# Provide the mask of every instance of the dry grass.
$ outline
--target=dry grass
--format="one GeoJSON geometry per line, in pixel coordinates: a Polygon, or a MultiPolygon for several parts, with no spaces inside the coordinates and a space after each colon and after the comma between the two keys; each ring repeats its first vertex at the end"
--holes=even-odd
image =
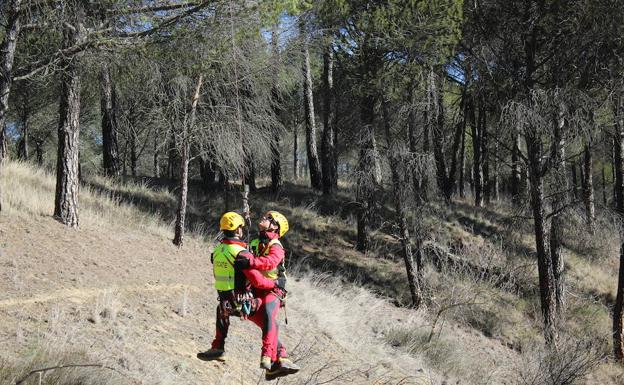
{"type": "MultiPolygon", "coordinates": [[[[165,190],[152,190],[145,185],[130,183],[116,184],[110,179],[98,177],[97,181],[103,186],[108,186],[111,192],[107,193],[100,189],[82,184],[79,194],[79,216],[81,223],[86,226],[103,228],[110,225],[123,228],[137,228],[148,233],[167,237],[171,236],[169,227],[165,225],[155,216],[137,209],[131,204],[121,202],[119,194],[124,193],[140,197],[145,196],[155,201],[170,202],[175,198],[165,190]]],[[[2,167],[2,176],[0,180],[0,187],[3,211],[9,215],[26,216],[33,218],[40,216],[52,216],[54,209],[55,179],[53,175],[42,169],[26,163],[12,161],[5,163],[2,167]]]]}

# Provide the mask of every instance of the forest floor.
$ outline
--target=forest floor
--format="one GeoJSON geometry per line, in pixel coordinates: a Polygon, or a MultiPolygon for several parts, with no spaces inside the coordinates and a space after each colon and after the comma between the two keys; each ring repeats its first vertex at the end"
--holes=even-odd
{"type": "MultiPolygon", "coordinates": [[[[569,299],[562,353],[553,358],[541,349],[540,319],[530,222],[502,204],[479,210],[462,201],[449,208],[434,206],[424,216],[432,234],[427,243],[425,279],[429,299],[425,308],[417,311],[400,305],[407,303],[404,268],[388,221],[390,213],[383,213],[373,237],[373,250],[365,254],[354,251],[353,205],[346,191],[329,201],[299,185],[288,185],[288,194],[274,201],[263,189],[252,196],[255,218],[267,207],[279,208],[290,220],[291,230],[287,237],[291,293],[287,305],[288,325],[281,324],[280,334],[292,357],[303,367],[300,373],[278,380],[282,384],[542,384],[544,370],[554,375],[578,366],[573,375],[582,383],[618,384],[624,382],[624,372],[618,365],[596,359],[610,350],[609,306],[612,302],[617,274],[617,237],[607,218],[602,218],[595,236],[583,231],[582,218],[571,217],[566,254],[569,299]]],[[[112,368],[59,369],[45,373],[42,384],[50,384],[61,378],[82,378],[81,384],[252,384],[264,382],[259,363],[260,333],[252,323],[233,319],[226,348],[229,357],[224,364],[198,361],[194,354],[208,348],[214,332],[215,299],[209,257],[217,232],[212,228],[224,206],[222,195],[192,188],[189,212],[190,232],[182,249],[171,245],[174,194],[155,180],[118,184],[97,177],[80,190],[80,230],[67,229],[52,218],[55,179],[44,172],[19,163],[7,163],[0,179],[3,203],[0,224],[0,383],[12,384],[31,369],[62,364],[93,364],[112,368]]],[[[36,374],[27,384],[39,383],[36,374]]]]}

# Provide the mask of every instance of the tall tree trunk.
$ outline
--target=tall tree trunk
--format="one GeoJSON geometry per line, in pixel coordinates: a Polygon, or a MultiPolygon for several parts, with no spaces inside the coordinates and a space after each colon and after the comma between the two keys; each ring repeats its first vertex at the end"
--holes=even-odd
{"type": "MultiPolygon", "coordinates": [[[[80,63],[78,57],[70,59],[65,59],[60,67],[65,69],[62,74],[61,93],[59,112],[58,143],[55,202],[54,216],[65,225],[75,228],[79,227],[78,208],[79,170],[80,88],[80,63]]],[[[73,27],[67,25],[63,29],[63,48],[68,48],[83,41],[85,34],[85,30],[82,24],[81,10],[77,9],[78,21],[73,27]]]]}
{"type": "Polygon", "coordinates": [[[334,136],[335,110],[333,104],[334,99],[333,76],[333,48],[329,46],[323,56],[324,61],[323,82],[324,104],[323,114],[324,124],[324,129],[322,139],[322,169],[323,195],[333,195],[337,190],[337,171],[335,158],[336,147],[335,149],[334,136]]]}
{"type": "Polygon", "coordinates": [[[177,148],[176,150],[177,145],[174,131],[175,127],[171,127],[170,134],[169,144],[168,148],[167,169],[167,174],[170,179],[173,180],[176,178],[175,171],[177,160],[177,148]]]}
{"type": "Polygon", "coordinates": [[[183,142],[181,150],[181,171],[180,186],[176,216],[175,230],[173,242],[176,246],[180,247],[183,246],[185,231],[185,222],[187,201],[188,189],[188,176],[190,152],[189,144],[187,142],[183,142]]]}
{"type": "Polygon", "coordinates": [[[591,149],[592,139],[589,135],[584,146],[584,153],[583,166],[584,170],[583,191],[583,197],[586,215],[586,222],[591,232],[593,233],[595,220],[595,212],[593,180],[593,163],[591,149]]]}
{"type": "Polygon", "coordinates": [[[160,171],[159,160],[160,150],[159,146],[160,138],[159,131],[161,130],[156,129],[154,133],[153,140],[153,174],[154,178],[160,178],[160,171]]]}
{"type": "Polygon", "coordinates": [[[196,109],[203,80],[203,75],[199,75],[196,87],[191,100],[189,111],[189,119],[183,123],[183,129],[181,141],[181,172],[180,189],[178,201],[178,206],[176,215],[175,232],[173,242],[178,247],[183,246],[185,229],[185,222],[188,188],[188,176],[190,153],[190,143],[189,134],[194,129],[196,109]]]}
{"type": "MultiPolygon", "coordinates": [[[[279,197],[280,194],[283,187],[283,181],[281,165],[280,136],[279,130],[275,127],[270,146],[271,148],[271,186],[272,192],[275,197],[279,197]]],[[[272,88],[272,96],[274,100],[274,111],[276,118],[279,118],[281,114],[281,99],[278,88],[279,73],[280,65],[277,28],[276,25],[272,31],[272,37],[271,41],[274,64],[274,74],[272,88]]]]}
{"type": "Polygon", "coordinates": [[[604,208],[608,207],[607,191],[606,184],[606,177],[605,166],[603,163],[601,166],[602,191],[603,205],[604,208]]]}
{"type": "Polygon", "coordinates": [[[256,177],[256,170],[255,161],[252,154],[246,154],[246,172],[244,173],[243,184],[248,185],[251,192],[257,192],[256,177]]]}
{"type": "Polygon", "coordinates": [[[131,174],[133,177],[137,177],[138,155],[137,148],[138,144],[138,140],[135,133],[134,129],[131,129],[130,138],[130,158],[131,174]]]}
{"type": "Polygon", "coordinates": [[[444,121],[444,112],[443,105],[438,105],[443,99],[443,89],[438,88],[436,78],[437,76],[432,69],[429,76],[429,89],[427,117],[424,124],[432,128],[431,132],[436,170],[436,180],[438,187],[443,194],[445,200],[449,205],[453,186],[449,186],[446,162],[443,145],[444,121]]]}
{"type": "Polygon", "coordinates": [[[303,66],[303,84],[304,102],[305,116],[306,138],[306,145],[311,184],[314,189],[322,190],[322,182],[321,167],[318,155],[314,107],[313,88],[309,52],[306,34],[305,22],[302,17],[300,20],[300,31],[302,42],[303,66]]]}
{"type": "Polygon", "coordinates": [[[129,141],[126,139],[124,143],[124,149],[122,159],[122,174],[125,178],[127,176],[127,172],[128,154],[128,145],[129,141]]]}
{"type": "Polygon", "coordinates": [[[300,167],[298,153],[298,126],[299,122],[295,117],[293,127],[293,176],[296,181],[300,178],[300,167]]]}
{"type": "Polygon", "coordinates": [[[43,164],[43,143],[40,141],[36,140],[34,141],[35,145],[35,152],[38,166],[42,166],[43,164]]]}
{"type": "Polygon", "coordinates": [[[103,148],[103,165],[106,176],[119,176],[119,155],[117,137],[118,126],[116,112],[116,102],[115,89],[111,77],[109,65],[105,64],[101,69],[100,80],[101,104],[101,117],[103,148]]]}
{"type": "Polygon", "coordinates": [[[27,102],[25,102],[23,107],[21,120],[22,130],[22,137],[20,141],[19,147],[18,156],[21,160],[27,161],[29,157],[28,147],[29,125],[28,119],[29,113],[27,102]]]}
{"type": "Polygon", "coordinates": [[[539,288],[540,290],[541,308],[544,321],[544,333],[547,344],[550,345],[557,342],[557,328],[556,303],[552,260],[546,248],[546,235],[544,209],[544,199],[542,169],[542,145],[536,133],[532,128],[528,128],[525,133],[530,183],[530,199],[534,220],[534,231],[538,263],[539,288]]]}
{"type": "Polygon", "coordinates": [[[271,183],[272,192],[275,197],[279,197],[280,194],[283,187],[283,180],[281,162],[280,139],[280,135],[275,132],[273,140],[271,143],[271,177],[272,185],[271,183]]]}
{"type": "Polygon", "coordinates": [[[357,177],[357,182],[356,201],[358,206],[357,215],[357,237],[356,250],[363,252],[368,251],[369,243],[368,229],[370,217],[374,206],[374,196],[375,174],[374,170],[375,166],[374,123],[374,110],[375,100],[372,95],[366,95],[362,98],[361,111],[361,120],[363,127],[360,131],[359,155],[357,177]]]}
{"type": "Polygon", "coordinates": [[[572,181],[572,191],[571,198],[575,201],[577,201],[579,197],[579,192],[578,194],[579,189],[577,175],[577,171],[576,162],[577,161],[573,160],[570,167],[571,171],[572,181]]]}
{"type": "MultiPolygon", "coordinates": [[[[416,121],[416,116],[417,114],[414,91],[416,86],[413,81],[409,86],[409,95],[410,106],[408,118],[408,129],[407,133],[410,153],[410,161],[417,161],[416,159],[418,152],[417,148],[416,121]]],[[[412,180],[413,190],[416,202],[419,206],[424,201],[423,192],[421,186],[421,174],[423,174],[419,167],[412,167],[412,180]]],[[[426,127],[426,124],[422,125],[426,127]]]]}
{"type": "Polygon", "coordinates": [[[494,200],[498,201],[500,192],[500,184],[499,171],[500,171],[498,158],[499,156],[500,127],[497,123],[495,131],[495,137],[493,153],[492,159],[494,159],[494,171],[492,183],[493,195],[494,200]]]}
{"type": "MultiPolygon", "coordinates": [[[[617,191],[618,169],[616,164],[617,162],[617,158],[618,144],[615,135],[611,141],[612,146],[611,147],[612,152],[611,161],[611,166],[612,172],[611,179],[613,180],[612,197],[613,207],[616,208],[617,206],[617,191]]],[[[616,114],[613,115],[617,116],[616,114]]]]}
{"type": "Polygon", "coordinates": [[[510,189],[514,206],[520,206],[522,202],[522,172],[520,152],[520,134],[516,131],[513,138],[514,142],[513,143],[512,157],[511,184],[510,189]]]}
{"type": "MultiPolygon", "coordinates": [[[[615,177],[614,186],[616,211],[618,212],[621,225],[624,225],[624,97],[618,96],[614,108],[614,114],[616,119],[615,130],[615,134],[613,139],[614,145],[614,169],[615,177]]],[[[624,241],[620,240],[620,259],[617,290],[616,299],[613,311],[613,341],[615,358],[620,362],[620,364],[624,363],[624,241]]]]}
{"type": "Polygon", "coordinates": [[[491,204],[491,191],[492,189],[490,177],[489,160],[489,150],[487,120],[487,110],[484,98],[482,96],[481,102],[483,105],[483,113],[482,117],[481,130],[480,132],[481,136],[480,140],[481,148],[481,161],[483,177],[483,192],[485,204],[491,204]]]}
{"type": "MultiPolygon", "coordinates": [[[[459,158],[460,163],[459,170],[459,194],[461,198],[465,198],[465,141],[466,133],[465,135],[466,125],[466,111],[467,109],[465,97],[462,103],[462,119],[461,123],[462,127],[461,138],[461,144],[459,158]]],[[[466,94],[465,88],[462,95],[466,94]]]]}
{"type": "Polygon", "coordinates": [[[553,130],[554,136],[551,150],[552,166],[552,177],[551,181],[552,197],[552,208],[551,227],[549,243],[551,260],[552,260],[556,307],[557,317],[562,317],[565,307],[565,294],[564,265],[562,243],[564,238],[563,219],[564,212],[567,204],[567,197],[568,183],[566,175],[565,154],[565,139],[563,134],[565,129],[566,120],[563,114],[563,109],[560,109],[559,113],[553,120],[553,130]]]}
{"type": "Polygon", "coordinates": [[[5,33],[4,39],[0,48],[0,165],[8,155],[6,131],[6,115],[8,110],[9,96],[12,83],[12,72],[18,36],[21,28],[21,24],[19,19],[21,0],[10,0],[6,6],[5,33]]]}
{"type": "Polygon", "coordinates": [[[478,116],[476,116],[476,108],[474,98],[470,97],[471,122],[473,155],[473,168],[475,207],[483,207],[483,178],[481,156],[481,152],[482,148],[481,143],[482,132],[484,128],[482,123],[484,118],[485,110],[479,99],[478,106],[478,116]]]}
{"type": "Polygon", "coordinates": [[[402,153],[402,149],[397,146],[393,145],[388,111],[387,100],[382,101],[382,110],[387,147],[387,154],[390,165],[392,176],[393,193],[401,246],[401,251],[404,261],[413,307],[418,308],[422,301],[422,290],[421,286],[422,282],[422,266],[414,265],[410,233],[408,228],[407,215],[405,204],[405,188],[406,186],[404,164],[406,162],[397,155],[402,153]]]}
{"type": "MultiPolygon", "coordinates": [[[[435,134],[432,135],[432,128],[434,132],[438,126],[434,126],[433,118],[437,115],[433,112],[440,113],[440,111],[434,111],[433,107],[436,103],[432,100],[434,96],[433,89],[430,89],[428,93],[428,101],[427,106],[423,111],[423,140],[422,147],[423,155],[427,156],[430,152],[430,135],[433,136],[434,146],[436,145],[436,139],[435,134]]],[[[419,193],[422,200],[424,202],[428,201],[428,197],[429,181],[427,171],[420,174],[419,185],[419,193]]],[[[430,87],[435,87],[435,78],[431,78],[435,75],[431,72],[430,77],[430,87]]],[[[445,122],[443,116],[441,122],[445,122]]],[[[436,120],[436,124],[440,122],[436,120]]]]}

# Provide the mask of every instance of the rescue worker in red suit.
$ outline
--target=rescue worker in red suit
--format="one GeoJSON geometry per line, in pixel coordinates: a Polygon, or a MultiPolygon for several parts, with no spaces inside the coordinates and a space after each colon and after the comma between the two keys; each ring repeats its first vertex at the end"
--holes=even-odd
{"type": "Polygon", "coordinates": [[[267,211],[258,224],[259,236],[248,244],[255,258],[247,258],[243,256],[235,261],[235,266],[246,271],[250,269],[258,270],[266,277],[277,282],[277,287],[272,290],[266,290],[255,288],[254,293],[256,298],[262,300],[262,308],[249,318],[259,326],[263,324],[261,367],[267,369],[267,378],[270,373],[276,370],[286,371],[293,373],[299,370],[298,366],[288,359],[286,351],[278,338],[278,326],[277,319],[278,313],[286,294],[286,278],[284,265],[285,251],[279,239],[290,229],[286,217],[277,211],[267,211]]]}
{"type": "MultiPolygon", "coordinates": [[[[251,319],[255,323],[263,330],[263,338],[267,331],[274,330],[275,320],[264,316],[268,311],[262,298],[272,300],[271,292],[275,291],[280,292],[277,281],[266,276],[258,270],[250,268],[250,264],[255,264],[255,257],[246,249],[247,245],[240,239],[243,233],[244,219],[238,213],[230,212],[223,215],[220,222],[220,228],[223,232],[225,237],[215,249],[211,257],[215,276],[215,287],[219,294],[219,304],[217,308],[216,333],[210,350],[196,354],[198,358],[204,360],[224,360],[225,356],[224,345],[229,326],[229,314],[236,315],[251,319]],[[250,298],[247,294],[252,288],[256,298],[250,298]],[[245,261],[242,265],[246,268],[241,267],[241,261],[245,261]]],[[[300,369],[290,361],[278,362],[277,353],[268,352],[274,358],[269,366],[261,360],[261,365],[266,371],[266,379],[271,379],[294,373],[300,369]]],[[[268,346],[279,346],[284,358],[286,353],[281,344],[277,342],[276,328],[274,334],[269,333],[271,339],[275,339],[275,343],[268,346]]],[[[266,352],[263,345],[263,361],[266,352]]],[[[267,308],[272,310],[272,304],[267,308]]]]}

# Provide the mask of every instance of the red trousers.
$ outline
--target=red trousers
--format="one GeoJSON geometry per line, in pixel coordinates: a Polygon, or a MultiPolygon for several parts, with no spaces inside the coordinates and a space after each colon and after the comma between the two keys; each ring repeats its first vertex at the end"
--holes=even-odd
{"type": "MultiPolygon", "coordinates": [[[[280,300],[274,293],[270,292],[260,298],[261,304],[254,314],[248,318],[262,329],[262,347],[261,354],[264,356],[269,356],[273,362],[277,361],[279,357],[286,357],[286,350],[278,339],[279,330],[277,320],[279,309],[281,305],[280,300]]],[[[229,328],[229,316],[224,316],[222,306],[218,304],[216,314],[216,330],[215,337],[212,343],[212,348],[224,349],[225,341],[229,328]]]]}
{"type": "Polygon", "coordinates": [[[278,313],[281,305],[281,301],[272,291],[261,298],[262,304],[259,308],[249,319],[261,328],[262,332],[262,348],[261,352],[262,356],[269,356],[273,362],[277,361],[279,357],[286,357],[286,351],[279,339],[279,330],[277,320],[278,313]]]}

